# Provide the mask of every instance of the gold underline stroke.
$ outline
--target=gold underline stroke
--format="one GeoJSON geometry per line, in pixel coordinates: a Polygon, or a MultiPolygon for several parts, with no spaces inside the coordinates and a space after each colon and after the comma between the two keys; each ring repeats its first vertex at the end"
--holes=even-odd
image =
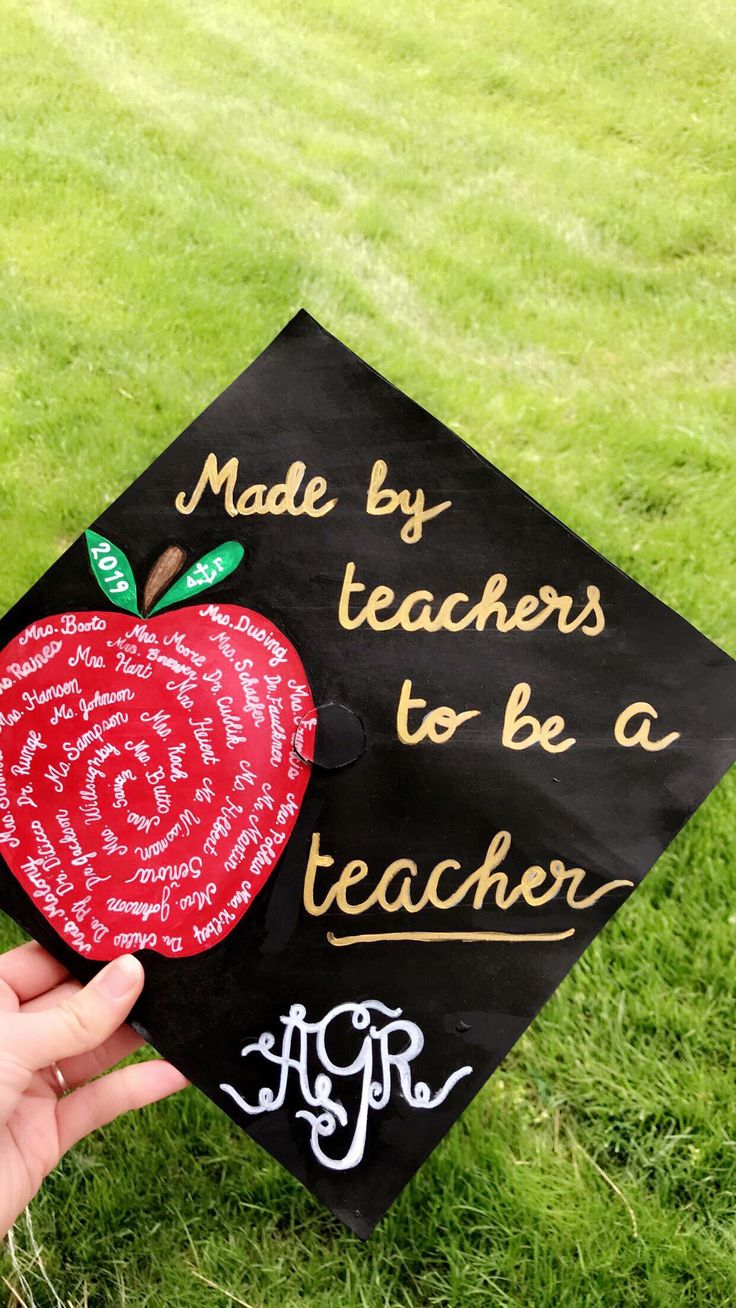
{"type": "Polygon", "coordinates": [[[395,932],[368,934],[338,937],[332,932],[327,933],[327,941],[335,947],[344,947],[362,943],[406,941],[426,943],[445,942],[451,941],[469,943],[478,941],[491,942],[555,942],[570,938],[575,934],[575,927],[561,932],[522,933],[502,932],[451,932],[395,932]]]}

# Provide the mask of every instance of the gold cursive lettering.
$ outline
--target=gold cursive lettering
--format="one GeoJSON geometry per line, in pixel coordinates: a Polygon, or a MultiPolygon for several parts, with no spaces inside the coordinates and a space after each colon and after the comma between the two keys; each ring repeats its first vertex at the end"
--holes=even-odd
{"type": "Polygon", "coordinates": [[[425,508],[425,492],[421,489],[417,489],[413,498],[408,488],[397,491],[383,487],[388,471],[386,462],[381,459],[374,461],[367,497],[366,511],[369,515],[380,516],[394,513],[397,509],[406,516],[407,520],[402,527],[400,534],[403,541],[410,544],[421,540],[424,524],[437,516],[451,506],[452,501],[448,500],[430,508],[425,508]]]}
{"type": "Polygon", "coordinates": [[[575,744],[575,737],[570,737],[553,744],[554,739],[566,728],[563,716],[553,715],[542,722],[533,715],[524,713],[531,699],[531,688],[528,683],[520,682],[515,686],[510,695],[506,707],[502,732],[502,743],[504,747],[517,751],[526,749],[538,743],[546,751],[552,753],[563,753],[575,744]],[[520,738],[519,733],[525,730],[527,734],[520,738]]]}
{"type": "Polygon", "coordinates": [[[480,715],[480,710],[469,710],[457,712],[448,706],[441,706],[425,714],[419,725],[412,730],[409,726],[408,718],[410,711],[425,709],[428,703],[425,699],[412,697],[412,682],[407,678],[402,685],[397,712],[397,732],[399,740],[404,744],[413,745],[427,738],[438,745],[451,739],[458,727],[468,720],[480,715]]]}
{"type": "Polygon", "coordinates": [[[231,457],[220,468],[216,454],[210,452],[205,459],[199,479],[189,498],[183,490],[175,498],[175,507],[182,514],[191,514],[199,503],[205,490],[209,488],[215,496],[222,494],[225,511],[229,516],[274,515],[308,516],[318,518],[330,512],[338,502],[336,498],[320,503],[327,490],[327,480],[321,476],[315,476],[307,482],[298,498],[306,470],[305,463],[296,460],[289,466],[284,481],[269,487],[259,483],[247,487],[236,496],[239,461],[237,457],[231,457]]]}
{"type": "Polygon", "coordinates": [[[679,732],[672,732],[656,741],[650,738],[651,721],[658,718],[657,710],[648,702],[639,701],[629,705],[619,714],[614,727],[614,735],[618,744],[625,747],[639,746],[649,752],[657,752],[665,749],[681,736],[679,732]],[[634,718],[642,715],[644,719],[637,728],[628,733],[627,729],[634,718]]]}
{"type": "Polygon", "coordinates": [[[595,636],[604,630],[605,620],[598,587],[589,584],[586,589],[587,601],[576,615],[570,617],[574,602],[571,596],[559,595],[552,585],[540,585],[538,595],[523,595],[512,608],[503,601],[509,581],[504,574],[496,573],[487,579],[481,599],[473,605],[465,592],[454,592],[438,602],[432,591],[423,589],[412,592],[402,599],[389,615],[384,612],[396,604],[396,594],[390,586],[378,585],[367,594],[365,584],[356,580],[356,564],[351,561],[346,565],[338,608],[339,621],[343,628],[353,631],[364,624],[377,631],[400,629],[407,631],[461,631],[473,627],[481,633],[492,620],[499,632],[535,630],[551,619],[555,619],[559,631],[565,635],[579,629],[585,636],[595,636]],[[361,597],[359,608],[354,608],[357,596],[361,597]]]}
{"type": "MultiPolygon", "coordinates": [[[[588,909],[605,896],[634,884],[630,879],[617,878],[603,883],[587,894],[581,892],[587,874],[583,868],[566,866],[561,859],[551,859],[548,869],[538,865],[529,866],[514,885],[502,867],[511,850],[511,834],[501,829],[490,840],[483,863],[454,885],[446,879],[462,873],[461,865],[456,859],[444,859],[435,864],[422,886],[416,884],[419,873],[416,861],[402,856],[390,862],[367,893],[364,884],[369,878],[368,863],[361,859],[349,860],[338,873],[333,856],[321,853],[319,832],[313,832],[305,874],[303,894],[304,907],[310,916],[322,916],[336,909],[348,916],[359,916],[376,908],[390,914],[398,912],[416,914],[429,907],[445,912],[466,903],[475,911],[485,909],[489,900],[496,909],[507,911],[521,900],[530,908],[539,908],[562,895],[568,908],[577,911],[588,909]],[[363,898],[354,898],[355,887],[361,885],[363,898]],[[324,872],[332,878],[326,886],[322,885],[324,872]]],[[[497,936],[466,933],[439,933],[448,939],[493,938],[497,936]]],[[[566,930],[550,938],[567,938],[573,930],[566,930]]],[[[422,939],[422,933],[412,934],[411,939],[422,939]]]]}

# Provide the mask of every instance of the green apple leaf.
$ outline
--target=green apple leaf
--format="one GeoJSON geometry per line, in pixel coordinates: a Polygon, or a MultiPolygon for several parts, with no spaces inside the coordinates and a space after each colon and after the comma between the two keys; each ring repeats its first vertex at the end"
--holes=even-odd
{"type": "Polygon", "coordinates": [[[140,617],[137,596],[137,590],[132,568],[124,552],[95,531],[88,529],[85,534],[91,567],[94,576],[105,596],[116,606],[140,617]]]}
{"type": "Polygon", "coordinates": [[[191,598],[225,579],[238,567],[244,555],[243,546],[236,541],[229,541],[208,553],[184,572],[158,602],[153,607],[149,616],[153,616],[162,609],[191,598]]]}

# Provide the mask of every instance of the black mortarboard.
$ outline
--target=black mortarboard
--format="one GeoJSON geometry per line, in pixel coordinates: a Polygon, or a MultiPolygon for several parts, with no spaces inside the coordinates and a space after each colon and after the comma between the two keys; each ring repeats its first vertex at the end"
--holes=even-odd
{"type": "Polygon", "coordinates": [[[251,366],[144,472],[2,620],[0,672],[0,904],[81,979],[118,952],[140,950],[148,978],[136,1021],[154,1045],[361,1236],[365,1236],[486,1080],[601,927],[632,890],[736,757],[736,668],[728,656],[572,533],[483,458],[301,312],[251,366]]]}

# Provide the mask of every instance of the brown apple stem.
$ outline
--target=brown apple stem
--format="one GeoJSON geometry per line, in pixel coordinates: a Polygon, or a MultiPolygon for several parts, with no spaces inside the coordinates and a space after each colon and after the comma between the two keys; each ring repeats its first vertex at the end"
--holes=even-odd
{"type": "Polygon", "coordinates": [[[181,547],[174,545],[166,548],[155,562],[148,575],[144,588],[141,612],[143,617],[147,617],[154,606],[182,570],[187,556],[185,551],[181,547]]]}

